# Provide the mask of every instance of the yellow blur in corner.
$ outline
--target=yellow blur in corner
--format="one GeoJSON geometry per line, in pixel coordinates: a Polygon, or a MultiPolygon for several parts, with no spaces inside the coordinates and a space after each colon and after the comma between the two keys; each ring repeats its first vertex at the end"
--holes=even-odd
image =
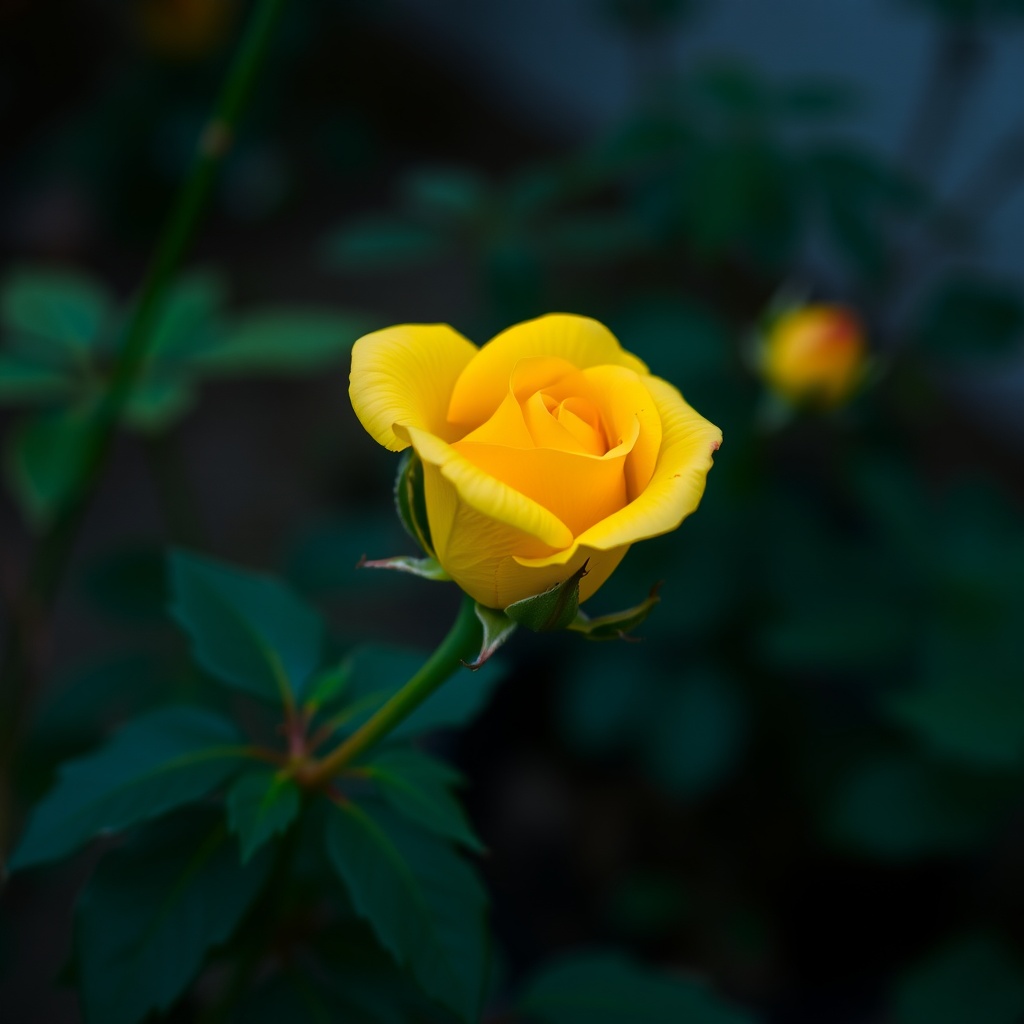
{"type": "Polygon", "coordinates": [[[761,374],[774,392],[794,405],[808,405],[820,408],[835,408],[849,399],[863,381],[867,365],[866,343],[861,322],[853,311],[843,306],[819,304],[801,307],[784,312],[771,324],[764,337],[760,355],[761,374]]]}
{"type": "Polygon", "coordinates": [[[135,14],[136,30],[145,49],[157,55],[174,60],[191,60],[201,58],[215,49],[224,41],[234,23],[237,6],[236,0],[137,0],[135,14]]]}

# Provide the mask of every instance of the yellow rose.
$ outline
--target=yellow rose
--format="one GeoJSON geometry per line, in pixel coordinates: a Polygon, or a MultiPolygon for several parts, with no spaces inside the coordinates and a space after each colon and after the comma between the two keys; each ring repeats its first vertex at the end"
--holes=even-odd
{"type": "Polygon", "coordinates": [[[673,386],[655,376],[600,323],[582,316],[553,314],[510,327],[479,349],[448,325],[400,325],[365,335],[353,347],[350,387],[351,402],[364,428],[381,444],[394,452],[412,446],[423,464],[426,511],[436,559],[454,581],[480,604],[498,609],[556,586],[590,561],[580,587],[580,601],[587,600],[610,575],[633,542],[672,531],[698,506],[722,432],[690,407],[673,386]]]}
{"type": "Polygon", "coordinates": [[[790,402],[835,406],[846,400],[862,380],[865,367],[865,342],[859,321],[851,311],[840,306],[811,305],[786,312],[776,320],[767,333],[762,354],[762,373],[771,387],[790,402]]]}

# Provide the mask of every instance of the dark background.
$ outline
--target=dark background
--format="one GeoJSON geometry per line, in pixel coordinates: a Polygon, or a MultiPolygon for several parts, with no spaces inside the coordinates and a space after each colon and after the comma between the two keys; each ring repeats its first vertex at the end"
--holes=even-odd
{"type": "MultiPolygon", "coordinates": [[[[577,0],[573,3],[317,2],[290,5],[187,267],[224,281],[223,321],[286,305],[338,318],[338,349],[300,366],[249,367],[189,382],[193,401],[146,430],[127,423],[91,507],[43,647],[48,672],[14,776],[22,808],[43,791],[57,762],[89,746],[130,713],[188,688],[184,643],[163,612],[161,552],[172,541],[282,574],[329,611],[339,635],[435,643],[458,603],[453,587],[355,572],[356,559],[410,550],[389,509],[394,460],[362,433],[348,404],[344,346],[362,331],[400,322],[447,321],[480,344],[504,325],[554,309],[595,315],[725,432],[702,507],[676,534],[639,545],[593,602],[595,612],[632,604],[664,578],[663,600],[634,644],[590,645],[573,636],[518,637],[502,652],[509,674],[484,716],[448,749],[471,780],[467,804],[485,842],[497,937],[513,978],[560,949],[609,942],[662,966],[696,972],[763,1019],[778,1024],[996,1024],[1024,1019],[1024,535],[1021,530],[1024,291],[1024,6],[1005,0],[756,3],[752,0],[577,0]],[[755,335],[778,296],[849,304],[862,319],[874,362],[865,388],[841,410],[782,415],[756,374],[755,335]]],[[[7,279],[59,266],[96,279],[119,304],[129,303],[215,94],[246,6],[195,1],[8,3],[0,5],[0,252],[7,279]]],[[[16,881],[0,897],[0,1020],[76,1021],[75,997],[55,982],[70,941],[70,909],[89,862],[16,881]]],[[[0,407],[9,485],[0,502],[0,586],[12,601],[47,512],[17,469],[26,422],[53,409],[0,407]]]]}

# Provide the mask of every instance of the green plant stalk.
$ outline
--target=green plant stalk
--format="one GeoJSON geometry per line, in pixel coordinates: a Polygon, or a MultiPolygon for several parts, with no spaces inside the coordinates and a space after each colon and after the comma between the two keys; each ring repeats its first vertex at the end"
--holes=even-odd
{"type": "Polygon", "coordinates": [[[461,666],[478,651],[481,640],[481,629],[472,598],[464,596],[456,619],[451,629],[431,656],[409,681],[396,693],[364,724],[330,753],[297,778],[306,787],[315,787],[328,783],[345,766],[383,739],[433,693],[461,666]]]}
{"type": "Polygon", "coordinates": [[[69,494],[50,529],[34,548],[19,606],[9,622],[0,669],[0,850],[4,849],[10,825],[9,767],[26,712],[36,638],[41,634],[45,614],[59,588],[95,484],[105,464],[127,400],[145,362],[153,328],[169,284],[177,272],[207,204],[217,172],[232,144],[235,128],[253,88],[285,0],[258,0],[211,116],[202,135],[192,167],[159,238],[107,388],[93,417],[86,453],[69,494]]]}
{"type": "Polygon", "coordinates": [[[155,323],[169,284],[178,270],[207,204],[219,168],[232,145],[235,128],[251,92],[285,0],[258,0],[213,112],[202,134],[191,169],[160,236],[106,391],[97,409],[87,455],[69,498],[37,549],[29,574],[27,593],[32,602],[45,607],[53,597],[63,574],[93,486],[105,463],[124,408],[144,363],[155,323]]]}

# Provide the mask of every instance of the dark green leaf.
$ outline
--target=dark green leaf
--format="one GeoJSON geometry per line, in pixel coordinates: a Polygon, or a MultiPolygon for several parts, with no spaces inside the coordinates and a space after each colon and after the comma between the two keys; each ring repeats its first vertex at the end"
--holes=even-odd
{"type": "Polygon", "coordinates": [[[548,632],[568,628],[575,620],[579,611],[579,584],[588,571],[586,561],[580,568],[564,581],[542,593],[513,603],[504,609],[505,615],[516,623],[536,632],[548,632]]]}
{"type": "Polygon", "coordinates": [[[9,483],[31,525],[38,529],[48,525],[68,500],[88,458],[93,421],[88,409],[66,409],[47,413],[40,413],[17,425],[10,435],[6,455],[6,466],[9,483]]]}
{"type": "Polygon", "coordinates": [[[10,333],[8,344],[36,361],[52,365],[80,365],[99,339],[101,330],[111,312],[111,301],[105,290],[89,279],[69,272],[24,270],[9,277],[0,293],[0,317],[10,333]]]}
{"type": "Polygon", "coordinates": [[[78,910],[76,943],[83,999],[88,1019],[106,1024],[135,1024],[154,1010],[163,1011],[174,1003],[198,971],[208,950],[227,939],[260,891],[273,859],[261,856],[246,866],[239,866],[237,850],[229,839],[219,814],[194,809],[186,820],[169,821],[139,837],[135,842],[104,857],[84,893],[78,910]]]}
{"type": "Polygon", "coordinates": [[[0,353],[0,405],[23,405],[40,404],[68,398],[73,394],[76,386],[75,379],[63,371],[33,362],[22,355],[0,353]]]}
{"type": "Polygon", "coordinates": [[[283,772],[267,767],[259,767],[242,774],[229,789],[226,802],[229,828],[240,837],[242,864],[247,863],[256,851],[277,833],[285,831],[295,819],[300,809],[301,793],[293,779],[283,772]]]}
{"type": "Polygon", "coordinates": [[[366,770],[375,783],[381,795],[393,808],[418,825],[437,835],[463,844],[479,853],[483,847],[470,825],[460,804],[449,790],[460,781],[459,775],[443,763],[412,749],[391,749],[377,755],[366,766],[366,770]]]}
{"type": "Polygon", "coordinates": [[[195,273],[181,279],[171,289],[161,305],[148,349],[149,360],[163,365],[178,365],[186,362],[195,354],[212,349],[219,343],[222,327],[220,320],[225,300],[225,284],[218,275],[210,273],[195,273]]]}
{"type": "Polygon", "coordinates": [[[380,940],[400,963],[407,963],[424,991],[468,1022],[478,1021],[486,973],[485,895],[475,875],[466,862],[446,844],[413,827],[392,812],[372,804],[359,807],[347,804],[338,807],[329,820],[326,842],[333,865],[344,882],[357,912],[371,923],[380,940]]]}
{"type": "Polygon", "coordinates": [[[107,745],[91,755],[62,766],[57,784],[32,814],[25,833],[11,860],[11,870],[59,859],[100,834],[118,831],[200,798],[234,774],[247,760],[241,738],[231,723],[207,711],[187,706],[154,712],[125,726],[107,745]]]}
{"type": "Polygon", "coordinates": [[[171,612],[191,637],[196,657],[202,666],[223,681],[268,700],[288,703],[292,698],[301,701],[310,678],[320,665],[325,639],[324,620],[280,581],[265,575],[245,571],[179,550],[170,555],[170,578],[173,601],[171,612]]]}
{"type": "Polygon", "coordinates": [[[140,433],[149,434],[161,433],[187,413],[195,402],[195,394],[191,384],[186,379],[166,376],[146,375],[133,386],[122,414],[123,422],[130,428],[140,433]]]}
{"type": "Polygon", "coordinates": [[[732,1007],[716,996],[703,982],[642,967],[615,953],[593,953],[566,958],[546,968],[529,983],[518,1003],[522,1011],[539,1024],[655,1024],[750,1024],[754,1018],[732,1007]]]}
{"type": "Polygon", "coordinates": [[[366,331],[367,324],[356,317],[311,309],[267,309],[238,319],[216,344],[192,357],[190,364],[204,374],[279,373],[304,373],[341,360],[349,351],[354,341],[366,331]]]}
{"type": "Polygon", "coordinates": [[[964,936],[933,954],[902,979],[895,993],[893,1019],[896,1024],[962,1024],[968,1020],[973,1024],[1017,1024],[1024,1013],[1024,969],[1004,943],[987,934],[973,934],[964,936]]]}
{"type": "Polygon", "coordinates": [[[353,668],[352,659],[347,657],[315,674],[307,688],[304,706],[315,710],[337,701],[350,684],[353,668]]]}

